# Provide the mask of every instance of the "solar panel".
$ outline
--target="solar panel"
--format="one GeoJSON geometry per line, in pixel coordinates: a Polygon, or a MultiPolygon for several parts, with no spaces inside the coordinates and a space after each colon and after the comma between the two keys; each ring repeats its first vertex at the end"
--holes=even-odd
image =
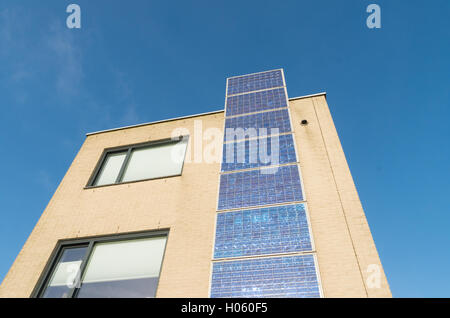
{"type": "Polygon", "coordinates": [[[217,217],[215,248],[214,258],[220,258],[247,256],[280,253],[311,251],[312,247],[310,237],[307,218],[304,204],[295,204],[248,210],[240,210],[231,212],[219,213],[217,217]]]}
{"type": "Polygon", "coordinates": [[[232,96],[227,98],[226,109],[226,116],[231,116],[261,111],[278,108],[287,107],[287,100],[284,88],[278,88],[278,89],[262,91],[253,93],[232,96]]]}
{"type": "Polygon", "coordinates": [[[296,157],[294,143],[292,134],[278,136],[266,137],[250,141],[248,140],[239,142],[224,144],[223,148],[222,171],[230,171],[254,168],[276,164],[283,164],[296,162],[296,157]],[[276,158],[277,162],[273,162],[272,154],[275,158],[276,152],[272,152],[272,144],[278,147],[278,155],[276,158]],[[264,146],[263,140],[266,141],[264,146]]]}
{"type": "Polygon", "coordinates": [[[280,87],[284,86],[284,82],[281,70],[273,70],[275,71],[270,71],[258,73],[236,77],[228,78],[228,86],[227,95],[237,94],[252,91],[271,88],[276,87],[280,87]]]}
{"type": "Polygon", "coordinates": [[[261,173],[261,169],[226,174],[222,174],[220,178],[220,184],[218,210],[230,209],[264,205],[271,204],[299,201],[303,201],[303,196],[297,164],[277,167],[268,174],[261,173]]]}
{"type": "MultiPolygon", "coordinates": [[[[254,129],[259,135],[259,129],[262,128],[267,129],[267,134],[270,135],[274,132],[273,129],[278,129],[277,133],[291,132],[290,118],[287,109],[280,109],[282,110],[270,111],[251,115],[228,118],[225,119],[225,141],[240,140],[236,138],[236,134],[240,129],[246,131],[247,133],[252,132],[248,129],[254,129]]],[[[244,136],[244,138],[248,138],[248,136],[244,136]]]]}
{"type": "Polygon", "coordinates": [[[297,203],[304,200],[288,107],[288,103],[282,69],[230,78],[227,82],[226,111],[223,155],[221,169],[215,238],[213,269],[210,296],[215,297],[231,298],[236,297],[321,297],[307,216],[304,203],[297,203]],[[289,256],[279,256],[286,253],[293,253],[289,256]]]}
{"type": "Polygon", "coordinates": [[[232,261],[216,262],[213,263],[213,269],[210,296],[214,298],[228,298],[245,297],[256,298],[263,297],[268,298],[275,297],[298,298],[316,298],[320,297],[320,292],[316,270],[315,261],[313,255],[299,255],[295,256],[275,257],[232,261]]]}

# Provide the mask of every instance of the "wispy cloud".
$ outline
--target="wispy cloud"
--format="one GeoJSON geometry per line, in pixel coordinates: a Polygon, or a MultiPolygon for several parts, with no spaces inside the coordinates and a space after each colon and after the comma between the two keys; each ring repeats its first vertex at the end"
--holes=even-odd
{"type": "Polygon", "coordinates": [[[78,90],[84,75],[82,60],[82,50],[74,44],[75,42],[72,34],[59,23],[53,23],[50,28],[50,33],[45,37],[45,42],[50,52],[55,58],[54,62],[57,70],[55,84],[58,91],[61,95],[71,94],[75,94],[78,90]]]}
{"type": "Polygon", "coordinates": [[[26,68],[22,66],[18,66],[11,75],[11,80],[14,82],[20,82],[27,79],[31,78],[32,76],[31,72],[25,69],[26,68]]]}
{"type": "Polygon", "coordinates": [[[10,9],[2,9],[4,10],[0,10],[0,39],[1,43],[0,48],[0,53],[4,54],[6,53],[8,48],[11,43],[12,37],[12,27],[14,19],[15,13],[10,9]]]}
{"type": "MultiPolygon", "coordinates": [[[[11,7],[4,9],[0,9],[0,85],[6,89],[5,93],[10,94],[11,98],[15,101],[15,105],[24,104],[28,99],[28,94],[23,84],[32,77],[32,73],[30,72],[27,60],[28,54],[25,48],[27,47],[25,39],[26,35],[26,29],[29,24],[28,13],[24,11],[19,7],[11,7]]],[[[4,107],[14,107],[14,104],[8,102],[4,107]]]]}
{"type": "Polygon", "coordinates": [[[53,191],[55,187],[55,183],[50,174],[50,173],[45,170],[39,170],[37,173],[36,180],[38,184],[48,191],[53,191]]]}
{"type": "Polygon", "coordinates": [[[34,32],[33,23],[36,23],[31,12],[25,7],[18,6],[0,10],[0,58],[5,60],[0,64],[0,70],[4,70],[0,76],[9,81],[11,85],[35,77],[39,78],[44,73],[54,79],[49,84],[55,86],[55,91],[62,96],[77,93],[84,75],[83,68],[83,51],[77,44],[74,34],[67,29],[63,23],[56,18],[39,26],[46,32],[34,32]]]}
{"type": "Polygon", "coordinates": [[[118,101],[118,106],[123,108],[123,114],[121,117],[121,123],[119,124],[127,125],[139,123],[141,121],[137,109],[137,105],[135,99],[134,91],[131,86],[131,82],[126,74],[122,71],[113,68],[112,73],[114,74],[115,82],[115,87],[116,97],[118,101]]]}
{"type": "Polygon", "coordinates": [[[135,105],[133,104],[128,104],[125,109],[125,112],[123,116],[123,124],[127,125],[136,124],[140,122],[141,121],[135,105]]]}
{"type": "Polygon", "coordinates": [[[7,89],[9,96],[15,103],[9,103],[10,107],[25,106],[34,101],[39,96],[39,106],[44,108],[64,107],[65,114],[71,114],[72,118],[78,121],[81,130],[111,127],[138,123],[143,121],[139,115],[139,104],[136,99],[133,80],[127,70],[120,69],[115,65],[106,65],[104,71],[109,73],[111,94],[105,95],[95,87],[87,86],[90,81],[85,81],[90,70],[84,69],[89,62],[86,44],[102,42],[102,33],[88,29],[72,30],[66,28],[64,14],[39,21],[39,28],[33,26],[38,22],[29,8],[17,6],[0,10],[0,85],[7,89]],[[80,115],[87,110],[93,115],[88,117],[80,115]]]}

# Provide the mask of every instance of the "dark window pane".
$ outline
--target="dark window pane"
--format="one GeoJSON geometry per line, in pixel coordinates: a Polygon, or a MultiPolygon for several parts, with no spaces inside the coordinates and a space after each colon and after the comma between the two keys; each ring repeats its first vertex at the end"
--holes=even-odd
{"type": "Polygon", "coordinates": [[[72,290],[76,282],[76,279],[79,273],[80,266],[87,249],[87,246],[81,246],[83,247],[63,248],[61,256],[52,271],[52,273],[46,287],[41,296],[44,298],[67,298],[72,290]]]}
{"type": "Polygon", "coordinates": [[[94,283],[84,283],[77,296],[79,298],[148,298],[155,297],[157,285],[159,277],[153,277],[149,278],[135,279],[127,280],[109,281],[94,283]]]}

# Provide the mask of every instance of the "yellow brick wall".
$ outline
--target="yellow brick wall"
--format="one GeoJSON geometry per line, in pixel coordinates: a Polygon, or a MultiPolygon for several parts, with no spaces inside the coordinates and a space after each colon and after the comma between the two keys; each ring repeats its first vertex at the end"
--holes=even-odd
{"type": "Polygon", "coordinates": [[[324,95],[315,97],[291,100],[290,105],[295,139],[298,152],[305,193],[317,255],[324,297],[391,297],[390,290],[385,276],[349,169],[324,95]],[[378,267],[380,271],[379,279],[380,283],[379,287],[366,281],[374,282],[367,271],[371,264],[378,267]],[[305,119],[309,122],[306,126],[299,123],[305,119]]]}
{"type": "MultiPolygon", "coordinates": [[[[223,130],[224,113],[207,115],[108,132],[88,136],[64,178],[0,287],[0,297],[29,297],[58,240],[147,230],[170,229],[157,295],[159,297],[208,297],[220,168],[219,163],[185,163],[182,176],[88,189],[84,188],[104,149],[112,147],[168,138],[176,127],[188,128],[193,136],[194,120],[202,120],[203,130],[211,127],[223,130]]],[[[390,291],[362,208],[324,96],[290,100],[291,115],[313,235],[315,244],[324,297],[391,297],[390,291]],[[381,270],[381,288],[369,288],[366,282],[370,274],[365,272],[370,264],[377,264],[381,270]],[[302,119],[308,120],[309,124],[305,126],[299,125],[302,119]]],[[[188,147],[192,147],[194,138],[190,138],[188,147]]]]}
{"type": "MultiPolygon", "coordinates": [[[[217,200],[219,164],[207,164],[185,163],[182,176],[88,189],[84,189],[101,155],[104,148],[112,147],[168,138],[174,129],[180,127],[188,128],[192,135],[194,122],[197,118],[168,122],[88,136],[64,178],[0,287],[0,297],[29,297],[58,240],[157,229],[170,229],[157,295],[159,297],[208,297],[215,215],[217,200]]],[[[223,112],[202,117],[204,130],[210,127],[223,127],[223,112]]],[[[188,147],[192,145],[193,138],[190,138],[188,147]]]]}

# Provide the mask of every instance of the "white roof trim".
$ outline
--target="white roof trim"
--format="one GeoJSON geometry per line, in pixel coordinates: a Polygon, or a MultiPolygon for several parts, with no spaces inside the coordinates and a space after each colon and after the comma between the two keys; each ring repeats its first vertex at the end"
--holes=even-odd
{"type": "Polygon", "coordinates": [[[295,100],[307,98],[315,97],[324,95],[325,97],[327,93],[326,92],[322,92],[320,93],[313,94],[302,96],[296,97],[292,97],[288,99],[291,100],[295,100]]]}
{"type": "Polygon", "coordinates": [[[120,130],[131,128],[139,127],[149,125],[178,120],[184,119],[201,116],[209,115],[224,112],[224,110],[216,110],[218,111],[214,111],[197,114],[192,115],[184,116],[168,119],[150,122],[139,124],[121,127],[104,130],[93,132],[87,133],[86,136],[108,132],[120,130]]]}
{"type": "MultiPolygon", "coordinates": [[[[93,132],[87,133],[86,136],[89,136],[102,133],[116,131],[130,128],[134,128],[149,125],[167,122],[184,119],[196,117],[201,116],[210,115],[219,113],[224,112],[224,109],[220,110],[218,110],[214,111],[191,115],[179,117],[168,119],[150,122],[139,124],[120,127],[93,132]]],[[[326,97],[326,92],[322,92],[320,93],[302,96],[297,97],[289,98],[289,100],[295,100],[312,97],[325,95],[326,97]]]]}

